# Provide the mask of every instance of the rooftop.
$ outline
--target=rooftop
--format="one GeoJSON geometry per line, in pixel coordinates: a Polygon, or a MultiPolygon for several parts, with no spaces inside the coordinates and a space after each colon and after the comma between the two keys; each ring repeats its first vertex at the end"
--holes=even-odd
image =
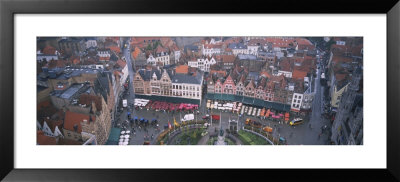
{"type": "Polygon", "coordinates": [[[196,76],[194,76],[187,74],[182,74],[176,73],[178,74],[173,75],[171,79],[172,81],[172,83],[182,83],[197,84],[201,84],[202,80],[202,75],[201,73],[197,73],[196,76]]]}
{"type": "Polygon", "coordinates": [[[238,59],[241,60],[257,60],[257,57],[255,55],[249,54],[238,54],[238,59]]]}
{"type": "Polygon", "coordinates": [[[80,133],[82,132],[82,128],[81,123],[82,122],[85,120],[88,122],[95,121],[95,116],[92,116],[84,114],[77,113],[75,112],[68,111],[65,113],[64,128],[67,130],[71,131],[75,131],[74,126],[76,126],[77,131],[75,132],[80,133]]]}

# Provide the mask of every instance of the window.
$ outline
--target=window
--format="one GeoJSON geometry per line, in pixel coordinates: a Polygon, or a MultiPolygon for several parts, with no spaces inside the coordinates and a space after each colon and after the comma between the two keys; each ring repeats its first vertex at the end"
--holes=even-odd
{"type": "Polygon", "coordinates": [[[293,106],[294,107],[296,107],[294,103],[293,106]]]}
{"type": "Polygon", "coordinates": [[[300,103],[300,100],[298,100],[297,103],[300,103]]]}
{"type": "Polygon", "coordinates": [[[297,98],[297,96],[296,94],[294,98],[298,99],[297,98]]]}

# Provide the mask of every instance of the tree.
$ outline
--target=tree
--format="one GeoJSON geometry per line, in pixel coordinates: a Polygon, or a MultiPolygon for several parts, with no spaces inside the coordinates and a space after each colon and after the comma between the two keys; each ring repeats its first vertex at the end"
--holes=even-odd
{"type": "Polygon", "coordinates": [[[148,44],[146,48],[146,50],[152,50],[152,45],[150,44],[148,44]]]}

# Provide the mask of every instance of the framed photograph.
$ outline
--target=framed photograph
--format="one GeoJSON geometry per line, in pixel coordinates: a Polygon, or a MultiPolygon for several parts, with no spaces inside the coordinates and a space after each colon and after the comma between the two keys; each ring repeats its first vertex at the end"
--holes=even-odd
{"type": "Polygon", "coordinates": [[[1,79],[2,83],[1,96],[1,178],[7,181],[34,180],[81,180],[98,181],[165,180],[165,176],[175,176],[180,179],[210,180],[210,175],[222,180],[227,176],[240,176],[245,180],[261,178],[302,181],[375,179],[381,181],[396,181],[400,179],[398,140],[398,93],[399,28],[400,6],[397,0],[378,5],[359,1],[338,1],[329,6],[317,1],[303,3],[282,1],[276,2],[216,2],[190,3],[177,0],[172,2],[115,2],[107,0],[96,2],[88,0],[79,2],[57,1],[1,2],[1,79]]]}

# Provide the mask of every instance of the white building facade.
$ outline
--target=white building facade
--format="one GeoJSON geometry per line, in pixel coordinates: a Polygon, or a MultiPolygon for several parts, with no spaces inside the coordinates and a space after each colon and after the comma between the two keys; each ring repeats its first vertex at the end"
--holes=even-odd
{"type": "Polygon", "coordinates": [[[156,65],[156,60],[153,56],[153,55],[150,54],[148,59],[147,60],[147,64],[150,64],[154,66],[156,65]]]}
{"type": "Polygon", "coordinates": [[[163,67],[165,65],[169,65],[170,63],[170,57],[167,53],[163,52],[160,52],[162,53],[157,53],[155,60],[156,60],[156,63],[162,63],[163,67]]]}
{"type": "Polygon", "coordinates": [[[198,68],[203,71],[208,72],[210,71],[210,66],[217,63],[216,62],[216,61],[213,57],[209,59],[208,58],[204,58],[198,59],[197,58],[198,68]]]}
{"type": "Polygon", "coordinates": [[[294,111],[299,112],[302,105],[303,97],[304,97],[302,93],[294,93],[293,96],[291,106],[291,110],[294,111]]]}

